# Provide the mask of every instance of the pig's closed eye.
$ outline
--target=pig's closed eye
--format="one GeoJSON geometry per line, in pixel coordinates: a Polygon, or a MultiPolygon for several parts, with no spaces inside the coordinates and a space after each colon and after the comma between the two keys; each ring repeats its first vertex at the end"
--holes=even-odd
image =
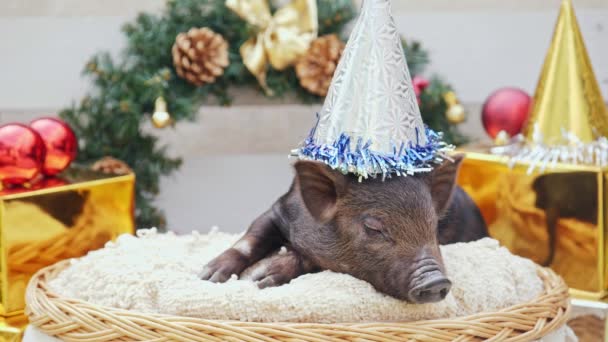
{"type": "Polygon", "coordinates": [[[363,224],[365,228],[366,233],[371,236],[377,236],[387,238],[387,236],[382,224],[383,223],[379,220],[369,216],[365,216],[363,219],[363,224]]]}

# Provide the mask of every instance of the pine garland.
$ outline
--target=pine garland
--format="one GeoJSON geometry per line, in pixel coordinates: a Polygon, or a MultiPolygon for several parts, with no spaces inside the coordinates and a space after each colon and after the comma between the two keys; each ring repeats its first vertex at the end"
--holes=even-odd
{"type": "MultiPolygon", "coordinates": [[[[181,166],[181,159],[168,156],[165,146],[159,146],[157,138],[141,129],[144,123],[149,122],[155,99],[161,95],[167,100],[169,112],[174,120],[192,120],[200,105],[213,96],[221,105],[229,105],[232,99],[228,93],[229,86],[236,84],[254,87],[263,94],[256,80],[244,67],[238,49],[254,33],[253,29],[224,5],[225,0],[169,0],[161,14],[141,13],[134,21],[125,25],[123,31],[127,39],[127,47],[117,59],[106,53],[101,53],[93,57],[86,65],[84,74],[92,79],[93,88],[90,93],[79,102],[62,111],[59,115],[70,124],[80,139],[80,149],[78,160],[83,163],[91,163],[105,156],[112,156],[126,162],[137,174],[136,195],[136,223],[138,227],[164,227],[166,223],[162,211],[155,207],[153,202],[159,192],[159,181],[161,176],[170,174],[181,166]],[[171,48],[178,33],[200,26],[208,27],[223,36],[230,43],[229,52],[230,64],[217,82],[201,87],[194,87],[176,75],[172,65],[171,48]]],[[[445,118],[446,105],[441,95],[450,87],[438,79],[433,79],[430,86],[422,95],[421,109],[424,121],[433,129],[444,131],[448,142],[462,143],[464,137],[445,118]]],[[[320,34],[343,33],[343,29],[357,13],[351,0],[318,0],[320,34]]],[[[289,93],[295,93],[302,102],[309,103],[321,102],[321,98],[309,93],[300,86],[295,72],[292,68],[282,72],[270,70],[267,77],[268,86],[274,91],[274,97],[279,98],[289,93]]],[[[428,56],[418,43],[403,44],[412,74],[422,73],[429,62],[428,56]]]]}

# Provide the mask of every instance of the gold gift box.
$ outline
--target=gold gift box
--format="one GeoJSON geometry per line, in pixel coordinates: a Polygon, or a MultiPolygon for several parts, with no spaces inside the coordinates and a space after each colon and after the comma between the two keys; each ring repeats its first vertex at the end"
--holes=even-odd
{"type": "Polygon", "coordinates": [[[108,241],[124,233],[132,233],[134,229],[134,174],[120,176],[108,175],[83,168],[73,167],[63,172],[60,177],[42,180],[29,188],[7,189],[0,191],[0,312],[4,319],[0,325],[7,329],[0,329],[0,333],[10,333],[8,326],[17,326],[11,323],[19,320],[24,308],[24,292],[30,277],[41,268],[67,258],[79,257],[92,250],[101,248],[108,241]]]}
{"type": "Polygon", "coordinates": [[[479,207],[488,226],[489,234],[498,240],[515,254],[531,259],[539,264],[549,266],[564,278],[571,288],[571,293],[578,298],[595,299],[603,298],[608,292],[606,241],[608,226],[606,215],[608,207],[607,194],[608,168],[565,164],[548,165],[544,171],[539,168],[543,165],[523,163],[508,164],[508,158],[488,153],[482,149],[466,148],[466,156],[457,182],[473,199],[479,207]]]}

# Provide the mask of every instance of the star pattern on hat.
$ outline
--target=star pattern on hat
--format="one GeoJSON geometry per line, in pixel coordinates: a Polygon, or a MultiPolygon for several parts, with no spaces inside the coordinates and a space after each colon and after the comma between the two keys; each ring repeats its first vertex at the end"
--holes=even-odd
{"type": "Polygon", "coordinates": [[[403,143],[425,143],[424,128],[401,43],[401,39],[394,20],[390,12],[390,0],[365,0],[360,18],[355,26],[336,71],[323,108],[320,113],[319,122],[315,136],[320,143],[331,143],[344,132],[353,138],[354,144],[359,139],[371,142],[374,149],[390,153],[394,146],[403,143]]]}
{"type": "Polygon", "coordinates": [[[391,14],[390,0],[364,0],[362,10],[336,70],[323,107],[318,114],[318,120],[314,128],[298,149],[292,153],[302,159],[322,162],[344,173],[352,173],[363,179],[380,175],[383,179],[392,175],[405,176],[433,170],[434,166],[444,161],[445,153],[453,148],[444,142],[441,134],[425,127],[421,116],[398,29],[391,14]]]}

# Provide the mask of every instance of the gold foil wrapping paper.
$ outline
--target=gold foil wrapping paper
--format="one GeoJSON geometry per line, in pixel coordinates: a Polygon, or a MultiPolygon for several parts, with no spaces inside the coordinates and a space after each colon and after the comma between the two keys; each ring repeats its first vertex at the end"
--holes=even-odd
{"type": "Polygon", "coordinates": [[[28,323],[26,315],[16,315],[4,317],[0,317],[0,341],[5,342],[17,342],[21,340],[22,331],[25,329],[28,323]]]}
{"type": "Polygon", "coordinates": [[[599,300],[608,294],[608,272],[606,248],[608,225],[605,217],[607,212],[608,150],[608,113],[600,92],[574,11],[571,0],[563,0],[550,47],[545,60],[528,121],[522,135],[510,144],[489,149],[474,150],[470,148],[458,181],[478,204],[488,225],[491,236],[499,240],[514,253],[531,259],[540,264],[550,266],[563,277],[571,288],[574,296],[599,300]]]}
{"type": "Polygon", "coordinates": [[[538,171],[529,172],[529,164],[519,162],[509,168],[506,158],[485,153],[468,152],[459,176],[458,182],[480,207],[491,236],[497,239],[514,253],[531,259],[539,264],[549,266],[562,276],[572,289],[572,293],[581,297],[598,299],[604,297],[608,292],[606,241],[607,224],[605,215],[607,208],[606,200],[608,175],[608,169],[599,167],[558,164],[553,168],[542,173],[538,171]]]}
{"type": "MultiPolygon", "coordinates": [[[[0,312],[7,322],[16,320],[24,308],[24,292],[30,277],[39,269],[64,259],[82,256],[89,251],[103,247],[106,242],[124,233],[132,233],[134,229],[134,175],[110,176],[83,169],[73,168],[64,173],[56,186],[27,191],[6,190],[0,193],[0,312]]],[[[0,331],[11,331],[4,329],[0,326],[0,331]]]]}

